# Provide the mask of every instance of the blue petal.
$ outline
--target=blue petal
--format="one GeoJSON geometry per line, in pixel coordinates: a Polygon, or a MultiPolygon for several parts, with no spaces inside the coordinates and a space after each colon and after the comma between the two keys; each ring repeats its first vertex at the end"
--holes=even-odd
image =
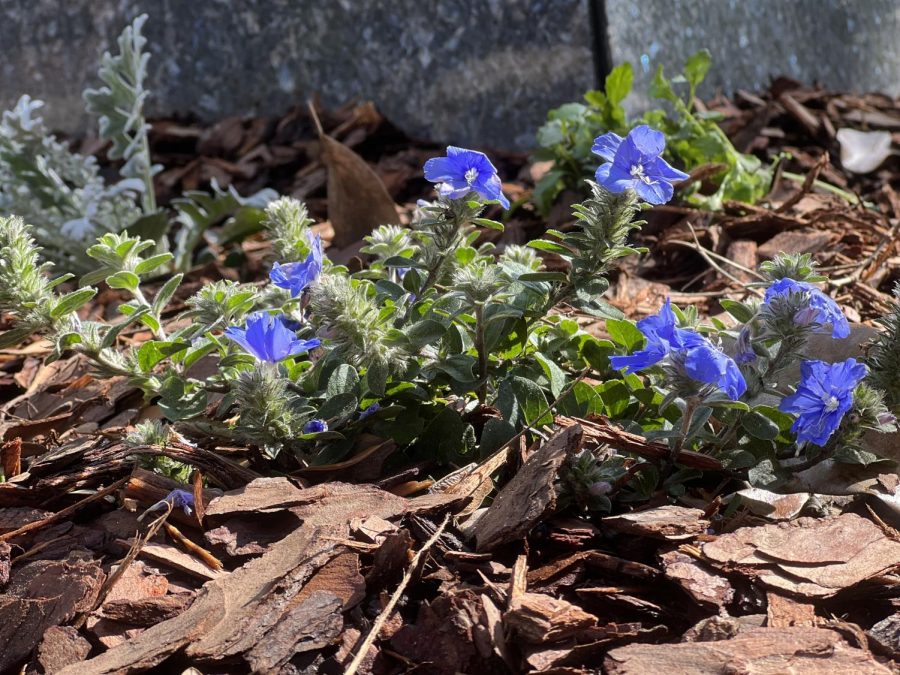
{"type": "Polygon", "coordinates": [[[255,356],[257,356],[255,349],[248,339],[246,330],[236,327],[229,327],[224,332],[225,337],[226,337],[239,345],[247,352],[255,356]]]}
{"type": "Polygon", "coordinates": [[[746,390],[746,383],[742,374],[734,361],[710,343],[704,339],[703,343],[688,350],[684,362],[685,370],[690,377],[700,382],[716,385],[721,389],[733,400],[737,400],[746,390]]]}
{"type": "Polygon", "coordinates": [[[649,349],[640,350],[630,355],[622,356],[614,356],[610,357],[610,362],[612,369],[617,370],[626,369],[626,374],[630,374],[642,370],[655,364],[662,360],[666,355],[666,351],[658,348],[647,348],[649,349]]]}
{"type": "Polygon", "coordinates": [[[613,162],[616,152],[623,141],[623,138],[612,132],[609,132],[596,138],[591,149],[593,153],[598,155],[608,162],[613,162]]]}
{"type": "Polygon", "coordinates": [[[425,163],[423,169],[426,180],[433,182],[445,182],[452,179],[458,175],[453,162],[447,157],[440,157],[430,159],[425,163]]]}
{"type": "Polygon", "coordinates": [[[657,157],[664,151],[666,143],[665,136],[662,132],[655,130],[646,125],[640,125],[631,130],[628,136],[634,146],[643,158],[657,157]]]}
{"type": "Polygon", "coordinates": [[[633,180],[633,188],[640,198],[650,204],[657,205],[664,204],[671,200],[674,193],[674,188],[670,183],[656,180],[651,183],[647,183],[641,180],[633,180]]]}
{"type": "Polygon", "coordinates": [[[509,209],[510,203],[508,199],[502,194],[502,183],[495,172],[486,180],[480,183],[481,189],[477,190],[481,196],[486,199],[499,201],[501,205],[504,209],[509,209]]]}
{"type": "Polygon", "coordinates": [[[653,179],[669,182],[683,181],[689,178],[689,174],[674,168],[662,158],[659,157],[646,163],[645,168],[646,174],[653,179]]]}

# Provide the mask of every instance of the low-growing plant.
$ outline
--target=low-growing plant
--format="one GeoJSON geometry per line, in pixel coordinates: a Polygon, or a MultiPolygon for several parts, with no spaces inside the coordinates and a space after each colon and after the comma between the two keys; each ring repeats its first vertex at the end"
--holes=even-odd
{"type": "Polygon", "coordinates": [[[128,444],[168,443],[172,429],[200,443],[242,443],[279,470],[342,461],[368,436],[394,439],[406,459],[448,465],[477,459],[500,448],[519,432],[537,434],[554,424],[555,415],[604,418],[669,449],[666,461],[654,462],[612,447],[579,453],[559,474],[564,504],[607,511],[615,500],[645,500],[660,489],[679,496],[700,473],[681,464],[683,451],[705,454],[725,473],[768,488],[825,459],[862,463],[878,460],[861,442],[863,431],[894,428],[878,388],[878,362],[866,382],[867,367],[851,358],[838,364],[806,359],[807,337],[821,331],[843,340],[850,329],[839,307],[814,284],[819,278],[809,256],[780,256],[761,268],[768,281],[762,302],[721,301],[735,322],[702,325],[693,307],[681,311],[667,300],[657,315],[632,323],[602,300],[615,261],[636,252],[627,242],[643,203],[666,201],[679,174],[661,156],[666,140],[660,132],[639,126],[623,139],[611,134],[594,139],[593,146],[612,159],[599,168],[588,199],[575,206],[577,228],[499,252],[479,241],[482,229],[503,229],[487,210],[508,206],[493,165],[484,154],[455,147],[425,165],[425,176],[437,184],[436,200],[422,203],[411,228],[385,223],[366,238],[371,265],[356,273],[329,261],[301,203],[286,197],[268,204],[263,222],[276,255],[267,285],[214,282],[187,299],[184,313],[165,321],[165,311],[182,278],[178,273],[151,292],[145,281],[171,261],[172,253],[155,253],[152,241],[108,232],[85,252],[96,264],[77,290],[59,292],[68,275],[50,280],[27,225],[18,217],[0,219],[0,311],[16,322],[0,339],[5,346],[41,332],[56,345],[50,360],[75,352],[92,361],[98,377],[125,376],[161,409],[169,426],[145,423],[128,436],[128,444]],[[115,324],[79,319],[78,310],[92,298],[100,281],[129,295],[115,324]],[[590,335],[560,309],[573,309],[605,318],[609,341],[590,335]],[[122,346],[121,332],[140,323],[154,335],[138,346],[122,346]],[[566,263],[561,271],[546,271],[535,251],[552,252],[566,263]],[[213,376],[194,375],[199,359],[214,361],[213,376]],[[789,381],[788,372],[800,361],[800,381],[789,381]]]}
{"type": "Polygon", "coordinates": [[[96,158],[73,152],[66,143],[56,138],[47,128],[39,112],[45,103],[22,95],[15,107],[0,116],[0,214],[24,217],[47,258],[69,273],[84,274],[92,268],[91,258],[85,254],[87,244],[102,234],[120,234],[127,231],[153,241],[157,254],[169,249],[166,233],[176,225],[179,231],[174,243],[175,256],[167,267],[185,271],[192,265],[192,254],[208,228],[231,218],[246,228],[262,219],[262,208],[277,195],[269,188],[245,199],[232,189],[223,190],[213,181],[208,192],[192,191],[174,200],[170,209],[159,208],[152,177],[163,168],[152,163],[148,139],[149,126],[144,115],[144,105],[150,94],[145,85],[149,55],[144,49],[147,39],[140,33],[148,15],[140,15],[118,37],[118,53],[104,53],[98,75],[104,85],[84,92],[86,111],[98,120],[99,139],[108,143],[107,157],[120,163],[118,180],[108,181],[101,174],[96,158]]]}
{"type": "Polygon", "coordinates": [[[587,91],[583,103],[568,103],[549,112],[547,121],[537,132],[538,149],[534,154],[535,161],[552,161],[552,166],[536,184],[533,197],[540,210],[546,214],[560,194],[567,189],[584,194],[584,180],[593,174],[596,167],[592,153],[593,139],[606,132],[622,136],[641,124],[663,131],[668,140],[665,157],[689,171],[705,166],[717,168],[704,180],[715,185],[711,195],[701,191],[702,185],[700,181],[685,186],[681,194],[684,200],[715,211],[727,200],[755,203],[768,193],[773,173],[754,156],[738,152],[717,123],[721,118],[720,114],[695,110],[693,102],[697,88],[707,75],[711,62],[709,52],[702,49],[687,60],[682,74],[671,79],[665,77],[662,65],[658,65],[648,91],[650,97],[661,102],[662,106],[648,111],[638,119],[629,120],[622,103],[633,88],[633,68],[629,62],[619,65],[606,77],[604,90],[587,91]]]}

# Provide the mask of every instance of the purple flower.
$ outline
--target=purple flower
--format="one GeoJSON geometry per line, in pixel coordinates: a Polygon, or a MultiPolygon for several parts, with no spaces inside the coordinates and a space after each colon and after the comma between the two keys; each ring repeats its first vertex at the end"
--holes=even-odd
{"type": "Polygon", "coordinates": [[[166,497],[147,509],[147,512],[158,511],[166,509],[170,503],[173,508],[181,508],[187,516],[192,515],[195,502],[193,494],[181,489],[174,489],[166,497]]]}
{"type": "Polygon", "coordinates": [[[839,426],[845,413],[849,411],[853,403],[853,393],[857,385],[867,374],[867,367],[852,358],[832,364],[815,360],[801,362],[801,381],[795,393],[783,399],[779,407],[780,411],[796,414],[797,418],[791,428],[799,441],[808,441],[819,446],[824,446],[833,433],[839,426]]]}
{"type": "Polygon", "coordinates": [[[794,320],[798,325],[812,325],[817,327],[816,332],[828,332],[827,325],[831,325],[832,338],[845,338],[850,335],[849,323],[837,303],[812,284],[788,278],[783,278],[772,283],[766,291],[763,304],[768,305],[773,298],[805,293],[808,297],[808,305],[795,315],[794,320]]]}
{"type": "Polygon", "coordinates": [[[321,419],[312,419],[305,424],[302,430],[304,434],[322,433],[328,431],[328,426],[326,421],[321,419]]]}
{"type": "Polygon", "coordinates": [[[751,334],[751,330],[749,326],[744,326],[739,333],[736,343],[736,352],[734,359],[736,363],[741,364],[752,362],[756,360],[757,356],[752,347],[751,334]]]}
{"type": "Polygon", "coordinates": [[[319,277],[323,268],[323,250],[320,236],[316,234],[315,238],[309,237],[310,252],[304,261],[283,264],[275,263],[270,273],[270,279],[274,285],[290,290],[292,297],[296,297],[319,277]]]}
{"type": "Polygon", "coordinates": [[[381,409],[380,403],[376,402],[370,405],[359,414],[358,420],[361,421],[373,415],[381,409]]]}
{"type": "Polygon", "coordinates": [[[703,336],[692,330],[679,328],[668,298],[658,314],[638,321],[637,326],[646,339],[645,348],[627,356],[614,356],[609,359],[613,369],[625,368],[627,375],[654,365],[667,357],[676,356],[675,362],[682,364],[685,372],[690,378],[703,383],[716,385],[735,401],[746,391],[746,382],[735,361],[726,355],[703,336]]]}
{"type": "Polygon", "coordinates": [[[645,125],[640,125],[631,130],[625,139],[611,132],[596,138],[591,151],[607,161],[597,169],[595,176],[597,182],[613,193],[620,193],[632,188],[641,199],[651,204],[664,204],[672,198],[674,191],[672,182],[688,179],[687,174],[672,167],[660,156],[665,148],[665,135],[645,125]]]}
{"type": "Polygon", "coordinates": [[[276,363],[286,358],[307,352],[321,344],[321,340],[317,338],[306,340],[298,339],[295,334],[285,324],[283,315],[273,316],[265,312],[258,312],[248,317],[246,328],[231,327],[225,330],[225,336],[238,344],[246,351],[261,361],[276,363]]]}
{"type": "Polygon", "coordinates": [[[496,169],[484,153],[451,146],[448,146],[446,157],[432,158],[424,164],[424,175],[428,181],[439,184],[440,195],[455,199],[461,198],[474,191],[487,200],[496,200],[507,210],[510,206],[508,199],[503,195],[501,183],[496,169]]]}

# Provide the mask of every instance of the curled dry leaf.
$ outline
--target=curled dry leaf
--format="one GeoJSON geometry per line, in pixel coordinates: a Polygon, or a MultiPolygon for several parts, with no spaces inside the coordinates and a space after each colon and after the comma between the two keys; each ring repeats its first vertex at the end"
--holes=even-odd
{"type": "Polygon", "coordinates": [[[322,158],[328,169],[328,216],[334,230],[333,244],[339,248],[345,248],[367,236],[377,225],[397,223],[398,218],[395,204],[377,173],[358,155],[348,147],[320,131],[319,138],[322,149],[322,158]]]}

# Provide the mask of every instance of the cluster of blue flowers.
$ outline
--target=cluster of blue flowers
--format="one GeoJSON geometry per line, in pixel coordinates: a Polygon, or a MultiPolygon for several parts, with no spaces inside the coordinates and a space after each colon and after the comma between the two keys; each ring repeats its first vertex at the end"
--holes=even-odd
{"type": "Polygon", "coordinates": [[[648,317],[638,322],[637,326],[646,339],[646,347],[631,355],[611,357],[610,362],[614,369],[625,368],[627,375],[657,364],[667,358],[672,365],[682,368],[687,376],[698,382],[717,386],[733,400],[737,400],[747,389],[746,381],[735,361],[703,336],[694,330],[676,327],[676,317],[671,307],[671,303],[668,298],[657,315],[648,317]]]}

